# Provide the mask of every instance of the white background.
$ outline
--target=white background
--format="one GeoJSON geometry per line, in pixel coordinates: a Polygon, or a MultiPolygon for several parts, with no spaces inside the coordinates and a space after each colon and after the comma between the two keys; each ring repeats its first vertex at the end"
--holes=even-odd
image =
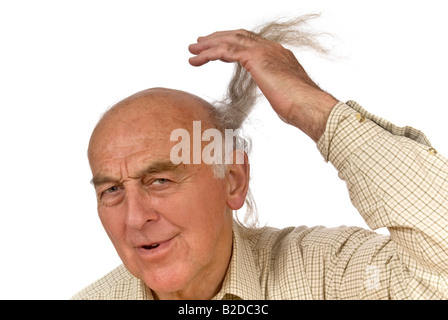
{"type": "MultiPolygon", "coordinates": [[[[236,1],[18,1],[0,1],[0,162],[1,170],[0,201],[0,299],[66,299],[119,264],[119,260],[96,215],[96,205],[86,153],[89,136],[101,113],[120,99],[148,87],[161,86],[185,90],[209,99],[221,98],[233,69],[233,65],[216,62],[200,68],[191,67],[186,60],[191,56],[186,48],[200,36],[219,30],[241,28],[250,29],[269,18],[319,12],[323,16],[312,24],[315,29],[330,32],[336,36],[327,43],[336,56],[327,61],[310,53],[297,52],[297,56],[315,81],[342,101],[354,99],[368,110],[401,126],[411,125],[425,132],[435,148],[442,154],[448,154],[448,143],[446,139],[448,50],[446,44],[448,26],[445,1],[306,1],[302,0],[236,1]]],[[[263,223],[280,227],[292,225],[355,225],[367,227],[351,204],[345,186],[332,166],[324,162],[313,142],[296,129],[283,124],[263,100],[253,115],[250,129],[254,142],[254,151],[251,159],[253,189],[263,223]]]]}

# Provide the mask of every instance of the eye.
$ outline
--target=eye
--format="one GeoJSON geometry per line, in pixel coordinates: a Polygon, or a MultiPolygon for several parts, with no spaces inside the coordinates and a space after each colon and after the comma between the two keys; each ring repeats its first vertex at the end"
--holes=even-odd
{"type": "Polygon", "coordinates": [[[169,183],[170,181],[169,179],[163,178],[158,178],[160,179],[156,179],[152,180],[151,185],[156,186],[163,186],[169,183]]]}
{"type": "Polygon", "coordinates": [[[101,206],[110,207],[118,204],[124,199],[125,195],[125,190],[124,186],[120,185],[114,185],[107,188],[108,189],[98,190],[97,198],[98,202],[101,206]]]}
{"type": "Polygon", "coordinates": [[[168,175],[161,175],[163,174],[155,175],[148,174],[148,175],[143,176],[141,180],[142,184],[148,186],[162,186],[172,181],[166,176],[168,175]]]}
{"type": "Polygon", "coordinates": [[[118,186],[115,186],[111,187],[104,191],[107,193],[112,193],[118,191],[120,188],[118,186]]]}
{"type": "Polygon", "coordinates": [[[122,189],[120,186],[112,186],[105,190],[106,191],[101,192],[101,197],[109,195],[112,195],[116,193],[122,189]]]}

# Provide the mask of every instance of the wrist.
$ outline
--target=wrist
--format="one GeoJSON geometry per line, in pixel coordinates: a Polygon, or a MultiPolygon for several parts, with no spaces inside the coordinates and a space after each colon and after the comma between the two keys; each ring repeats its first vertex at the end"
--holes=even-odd
{"type": "Polygon", "coordinates": [[[331,111],[339,101],[331,95],[320,89],[314,88],[309,88],[300,92],[300,98],[295,101],[290,113],[286,119],[282,119],[287,123],[298,128],[310,137],[315,142],[317,142],[324,132],[331,111]]]}

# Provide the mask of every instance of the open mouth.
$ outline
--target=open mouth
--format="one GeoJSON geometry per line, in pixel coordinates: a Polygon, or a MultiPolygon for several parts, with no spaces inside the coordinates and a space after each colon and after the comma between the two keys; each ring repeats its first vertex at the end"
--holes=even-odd
{"type": "Polygon", "coordinates": [[[158,244],[154,244],[150,245],[145,245],[141,247],[146,250],[150,250],[158,247],[160,245],[158,244]]]}
{"type": "Polygon", "coordinates": [[[139,253],[147,258],[151,257],[155,258],[156,257],[160,258],[162,254],[163,255],[166,254],[171,251],[170,249],[172,245],[172,241],[176,236],[177,235],[170,237],[164,237],[166,238],[161,237],[157,239],[150,240],[149,239],[147,243],[141,243],[135,248],[137,248],[139,253]],[[168,240],[163,240],[166,239],[168,240]]]}

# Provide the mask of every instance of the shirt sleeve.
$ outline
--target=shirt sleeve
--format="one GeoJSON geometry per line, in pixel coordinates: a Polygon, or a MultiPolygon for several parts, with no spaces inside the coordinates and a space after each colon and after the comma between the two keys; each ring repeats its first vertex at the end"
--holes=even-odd
{"type": "MultiPolygon", "coordinates": [[[[372,263],[365,271],[364,285],[377,276],[383,279],[382,284],[395,285],[406,291],[406,297],[413,299],[448,299],[448,161],[435,150],[422,132],[410,127],[398,127],[385,120],[369,113],[354,101],[345,103],[339,102],[332,111],[328,120],[326,130],[316,145],[326,161],[330,161],[337,170],[340,178],[346,182],[351,200],[372,230],[383,227],[388,228],[392,245],[384,246],[393,251],[391,255],[384,255],[384,259],[395,260],[394,270],[378,267],[372,263]],[[395,277],[399,274],[399,284],[395,277]]],[[[387,265],[384,260],[376,265],[387,265]]]]}

